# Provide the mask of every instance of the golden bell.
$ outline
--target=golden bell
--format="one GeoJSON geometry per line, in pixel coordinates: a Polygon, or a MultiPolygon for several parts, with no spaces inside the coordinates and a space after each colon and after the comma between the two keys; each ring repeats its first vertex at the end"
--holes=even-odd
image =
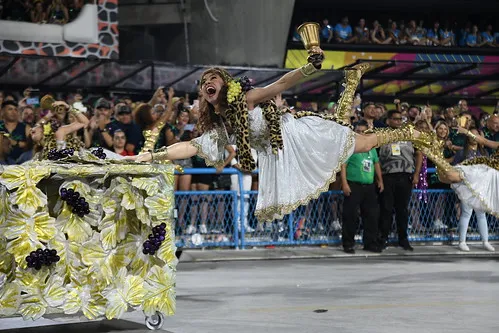
{"type": "Polygon", "coordinates": [[[301,37],[303,43],[306,50],[310,50],[313,47],[319,47],[320,45],[319,33],[320,25],[314,22],[306,22],[298,26],[297,31],[301,37]]]}
{"type": "Polygon", "coordinates": [[[55,101],[54,97],[50,95],[46,95],[42,97],[40,101],[40,105],[43,110],[53,110],[52,107],[52,106],[55,101]]]}

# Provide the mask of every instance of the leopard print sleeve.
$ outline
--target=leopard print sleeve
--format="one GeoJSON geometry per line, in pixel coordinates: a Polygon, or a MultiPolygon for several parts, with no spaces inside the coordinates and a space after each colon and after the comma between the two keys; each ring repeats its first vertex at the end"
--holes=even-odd
{"type": "Polygon", "coordinates": [[[236,137],[237,155],[237,159],[243,171],[251,172],[256,169],[256,164],[251,154],[251,149],[249,139],[249,128],[248,109],[246,99],[246,93],[241,93],[234,101],[229,104],[229,110],[227,110],[227,119],[234,132],[236,137]]]}
{"type": "Polygon", "coordinates": [[[283,149],[283,141],[281,129],[281,118],[282,112],[277,108],[276,104],[272,101],[268,101],[260,104],[263,110],[264,116],[268,124],[270,132],[270,141],[272,148],[273,154],[278,154],[279,150],[283,149]]]}

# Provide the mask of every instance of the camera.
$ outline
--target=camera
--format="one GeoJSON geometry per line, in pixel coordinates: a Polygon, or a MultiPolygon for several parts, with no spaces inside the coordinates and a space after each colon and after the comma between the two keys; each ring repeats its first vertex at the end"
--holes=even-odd
{"type": "Polygon", "coordinates": [[[26,104],[29,105],[40,105],[40,100],[39,96],[40,94],[40,90],[38,89],[30,89],[29,94],[29,95],[26,99],[26,104]]]}

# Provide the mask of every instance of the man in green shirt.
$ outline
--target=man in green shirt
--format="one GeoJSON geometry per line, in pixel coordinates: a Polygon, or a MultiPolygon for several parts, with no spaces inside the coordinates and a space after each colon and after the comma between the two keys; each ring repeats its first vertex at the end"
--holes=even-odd
{"type": "MultiPolygon", "coordinates": [[[[355,243],[354,237],[358,226],[358,213],[360,208],[363,224],[363,238],[364,250],[379,253],[381,252],[381,247],[377,244],[378,230],[378,220],[379,210],[376,187],[374,180],[376,174],[377,186],[382,193],[384,187],[378,155],[375,148],[366,153],[359,153],[353,154],[341,169],[342,189],[344,194],[343,211],[342,242],[345,253],[355,253],[354,247],[355,243]]],[[[355,128],[356,132],[361,134],[368,129],[368,124],[364,121],[360,121],[355,128]]]]}

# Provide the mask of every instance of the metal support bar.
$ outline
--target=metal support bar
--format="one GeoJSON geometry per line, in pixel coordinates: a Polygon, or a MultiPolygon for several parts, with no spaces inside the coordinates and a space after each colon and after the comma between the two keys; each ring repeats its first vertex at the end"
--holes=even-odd
{"type": "Polygon", "coordinates": [[[0,78],[9,71],[9,70],[19,59],[19,57],[17,56],[8,63],[5,67],[0,70],[0,78]]]}
{"type": "MultiPolygon", "coordinates": [[[[332,75],[332,79],[327,81],[320,84],[316,84],[316,85],[305,90],[299,92],[300,95],[309,93],[311,91],[321,88],[329,86],[335,83],[339,84],[340,83],[344,80],[344,76],[342,75],[341,77],[334,75],[332,75]]],[[[328,74],[324,74],[322,75],[326,75],[328,74]]]]}
{"type": "MultiPolygon", "coordinates": [[[[433,104],[450,105],[455,105],[464,96],[457,95],[453,95],[449,96],[443,95],[437,98],[435,95],[423,94],[420,95],[407,95],[404,99],[404,101],[410,104],[419,105],[417,104],[424,105],[429,101],[433,104]]],[[[378,103],[387,103],[387,95],[377,95],[371,94],[362,96],[363,100],[367,100],[371,102],[378,103]]],[[[480,100],[476,104],[483,105],[496,106],[496,100],[491,98],[485,98],[480,100]]],[[[305,98],[302,100],[306,100],[305,98]]]]}
{"type": "Polygon", "coordinates": [[[497,87],[493,89],[488,91],[482,92],[474,96],[474,98],[479,98],[487,96],[497,92],[499,92],[499,87],[497,87]]]}
{"type": "MultiPolygon", "coordinates": [[[[401,75],[392,73],[388,74],[379,73],[365,78],[367,79],[376,80],[383,80],[388,82],[395,80],[433,80],[435,77],[435,75],[429,74],[421,74],[415,75],[417,76],[412,75],[408,77],[401,77],[401,75]]],[[[499,73],[494,73],[489,75],[468,75],[470,74],[456,76],[451,80],[462,80],[460,81],[468,80],[477,82],[478,81],[486,81],[484,80],[499,81],[499,73]]]]}
{"type": "MultiPolygon", "coordinates": [[[[428,68],[431,67],[431,63],[430,62],[426,62],[426,63],[417,66],[406,71],[396,75],[399,80],[401,80],[407,78],[411,75],[416,73],[420,71],[428,68]]],[[[365,74],[366,79],[370,79],[375,73],[369,72],[365,74]]]]}
{"type": "Polygon", "coordinates": [[[119,84],[120,84],[139,73],[152,65],[152,63],[148,63],[144,65],[133,71],[127,75],[126,75],[118,80],[115,81],[108,86],[107,89],[110,89],[114,87],[119,84]]]}
{"type": "MultiPolygon", "coordinates": [[[[366,92],[364,91],[370,90],[376,87],[394,80],[403,80],[407,78],[411,75],[417,72],[427,68],[431,67],[431,63],[427,62],[422,65],[417,66],[413,68],[398,75],[395,75],[391,77],[385,78],[381,77],[377,78],[377,79],[381,80],[381,81],[366,87],[362,87],[361,93],[366,92]]],[[[369,79],[376,79],[376,78],[371,77],[373,76],[380,72],[377,72],[372,71],[365,74],[364,78],[369,79]]]]}
{"type": "Polygon", "coordinates": [[[278,78],[279,78],[288,72],[281,72],[279,73],[261,81],[257,82],[254,83],[254,86],[259,86],[269,82],[273,81],[278,78]]]}
{"type": "Polygon", "coordinates": [[[371,70],[364,75],[368,76],[366,75],[371,75],[379,73],[385,70],[393,67],[396,65],[396,61],[389,61],[389,62],[385,64],[375,68],[371,70]]]}
{"type": "Polygon", "coordinates": [[[233,77],[235,77],[239,76],[248,71],[249,70],[243,69],[245,70],[240,70],[240,71],[233,75],[233,77]]]}
{"type": "Polygon", "coordinates": [[[100,66],[102,63],[99,59],[98,63],[91,66],[74,77],[63,83],[62,86],[67,86],[72,82],[85,75],[89,72],[100,66]]]}
{"type": "Polygon", "coordinates": [[[201,68],[197,68],[197,67],[192,70],[188,72],[180,77],[171,82],[165,83],[164,86],[166,87],[170,87],[183,80],[199,70],[201,68]]]}
{"type": "Polygon", "coordinates": [[[68,65],[64,67],[35,84],[34,86],[40,86],[48,82],[58,76],[83,62],[83,60],[75,60],[75,61],[68,65]]]}
{"type": "Polygon", "coordinates": [[[446,74],[435,77],[435,79],[427,80],[423,82],[406,88],[401,90],[395,94],[398,98],[399,97],[407,92],[412,91],[417,89],[442,80],[448,80],[460,74],[476,68],[479,66],[476,64],[472,64],[464,67],[446,74]]]}
{"type": "Polygon", "coordinates": [[[441,92],[435,95],[434,97],[437,98],[447,95],[453,92],[458,91],[464,88],[477,84],[479,82],[473,81],[460,85],[456,86],[452,88],[441,92]]]}
{"type": "Polygon", "coordinates": [[[389,82],[394,81],[392,80],[379,80],[381,81],[370,85],[366,87],[364,87],[365,85],[362,87],[360,92],[361,94],[368,90],[370,90],[374,88],[389,82]]]}

